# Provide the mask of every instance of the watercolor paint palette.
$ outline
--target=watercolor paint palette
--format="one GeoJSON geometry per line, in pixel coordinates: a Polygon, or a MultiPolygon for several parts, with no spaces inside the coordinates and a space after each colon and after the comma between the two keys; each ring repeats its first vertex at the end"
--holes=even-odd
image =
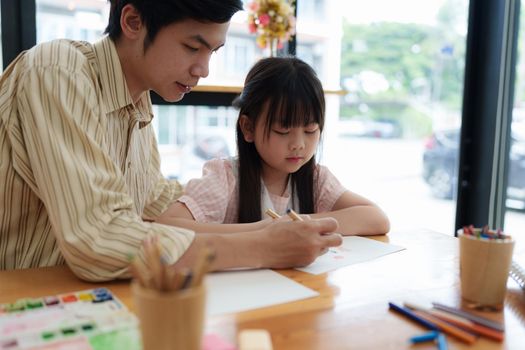
{"type": "Polygon", "coordinates": [[[58,349],[63,350],[75,349],[80,350],[123,349],[137,350],[141,349],[140,333],[136,316],[129,312],[123,303],[106,288],[93,289],[47,297],[21,299],[9,304],[0,304],[0,350],[19,350],[23,349],[42,350],[58,349]]]}

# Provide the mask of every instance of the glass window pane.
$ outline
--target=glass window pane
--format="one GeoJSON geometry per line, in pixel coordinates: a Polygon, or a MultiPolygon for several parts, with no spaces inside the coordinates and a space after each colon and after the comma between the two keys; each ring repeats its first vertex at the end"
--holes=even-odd
{"type": "Polygon", "coordinates": [[[159,144],[159,149],[162,158],[161,169],[165,177],[179,180],[182,184],[193,178],[197,178],[201,176],[202,165],[208,160],[217,157],[228,157],[236,154],[235,135],[235,127],[238,111],[231,107],[213,107],[179,106],[154,106],[154,112],[156,116],[153,121],[159,144]]]}
{"type": "Polygon", "coordinates": [[[37,43],[51,40],[59,38],[63,38],[88,41],[93,42],[100,38],[107,24],[107,20],[109,12],[109,3],[105,0],[36,0],[37,34],[37,43]]]}
{"type": "Polygon", "coordinates": [[[297,37],[297,54],[315,67],[327,90],[345,89],[346,95],[327,94],[327,124],[321,161],[329,167],[346,187],[377,202],[389,215],[394,230],[422,227],[453,234],[455,218],[455,191],[457,175],[458,139],[460,125],[468,6],[468,0],[436,0],[430,1],[408,0],[396,1],[384,0],[352,1],[320,0],[299,0],[298,4],[297,37]]]}
{"type": "MultiPolygon", "coordinates": [[[[220,92],[220,86],[242,86],[246,75],[252,65],[259,59],[267,55],[268,53],[267,49],[263,49],[256,45],[256,38],[255,34],[250,33],[248,23],[248,11],[238,11],[232,18],[226,40],[225,46],[219,49],[212,57],[210,62],[209,77],[200,80],[200,85],[217,85],[220,92]]],[[[244,2],[246,9],[250,1],[246,0],[244,2]]]]}
{"type": "MultiPolygon", "coordinates": [[[[109,5],[107,0],[36,0],[37,8],[37,43],[60,38],[66,38],[93,42],[100,38],[106,26],[109,13],[109,5]]],[[[226,40],[227,44],[214,54],[210,62],[210,73],[208,77],[200,80],[200,85],[216,85],[219,92],[222,86],[241,86],[248,71],[254,62],[265,55],[265,51],[255,44],[255,35],[249,33],[247,21],[247,11],[240,11],[232,18],[229,32],[226,40]]]]}
{"type": "MultiPolygon", "coordinates": [[[[525,233],[522,232],[525,225],[525,59],[523,49],[523,41],[525,33],[525,10],[522,6],[520,16],[520,25],[518,43],[518,59],[516,69],[516,78],[514,94],[514,102],[511,129],[511,143],[510,147],[507,183],[507,198],[506,203],[507,207],[504,222],[505,231],[513,236],[516,240],[518,244],[525,245],[525,233]]],[[[521,259],[520,263],[525,264],[525,260],[521,259]]]]}

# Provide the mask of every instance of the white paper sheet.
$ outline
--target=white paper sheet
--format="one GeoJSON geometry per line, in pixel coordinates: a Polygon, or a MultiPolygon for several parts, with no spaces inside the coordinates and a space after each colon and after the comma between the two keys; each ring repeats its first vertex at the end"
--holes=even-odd
{"type": "Polygon", "coordinates": [[[357,236],[344,236],[342,246],[329,249],[327,253],[319,257],[311,264],[302,268],[296,269],[313,274],[319,274],[349,265],[362,262],[405,249],[404,247],[394,245],[370,239],[357,236]]]}
{"type": "Polygon", "coordinates": [[[274,271],[265,270],[247,270],[212,273],[206,276],[207,294],[207,303],[206,307],[208,316],[244,311],[279,304],[304,299],[316,296],[320,294],[274,271]]]}

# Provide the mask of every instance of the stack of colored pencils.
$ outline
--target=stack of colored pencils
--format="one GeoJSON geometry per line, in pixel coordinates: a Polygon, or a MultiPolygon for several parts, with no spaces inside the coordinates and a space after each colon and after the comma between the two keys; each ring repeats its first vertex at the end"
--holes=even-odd
{"type": "Polygon", "coordinates": [[[132,275],[138,282],[141,285],[146,288],[162,291],[175,291],[197,286],[201,284],[204,276],[209,271],[211,264],[215,258],[215,254],[210,248],[206,247],[200,252],[195,265],[192,269],[178,269],[173,265],[167,264],[165,256],[162,252],[158,239],[154,236],[148,236],[144,241],[144,251],[146,263],[145,264],[139,259],[135,257],[131,257],[129,268],[132,275]]]}

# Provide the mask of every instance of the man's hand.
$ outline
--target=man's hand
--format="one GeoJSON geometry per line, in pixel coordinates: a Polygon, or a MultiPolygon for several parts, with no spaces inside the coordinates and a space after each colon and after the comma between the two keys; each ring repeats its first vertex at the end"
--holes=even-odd
{"type": "Polygon", "coordinates": [[[259,244],[256,250],[260,260],[262,267],[279,268],[284,268],[301,266],[305,266],[313,262],[317,257],[325,252],[330,247],[339,246],[342,242],[342,236],[333,232],[338,228],[338,224],[336,220],[331,218],[324,218],[317,220],[311,220],[287,222],[277,221],[260,231],[258,239],[259,244]]]}

